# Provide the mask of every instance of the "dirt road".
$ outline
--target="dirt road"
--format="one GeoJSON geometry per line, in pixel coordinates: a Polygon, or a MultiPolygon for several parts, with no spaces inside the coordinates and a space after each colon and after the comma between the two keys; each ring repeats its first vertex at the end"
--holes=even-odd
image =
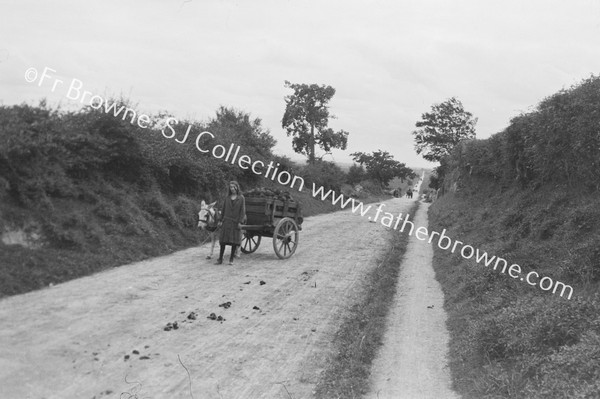
{"type": "MultiPolygon", "coordinates": [[[[365,276],[385,249],[390,232],[379,223],[371,223],[367,218],[346,211],[306,219],[297,252],[291,259],[280,261],[267,238],[255,254],[243,256],[235,266],[217,265],[204,259],[209,250],[207,246],[192,249],[114,269],[36,292],[0,300],[0,397],[37,399],[164,398],[303,398],[309,397],[332,349],[331,341],[347,309],[359,294],[365,276]],[[178,322],[178,329],[164,330],[166,324],[178,322]],[[206,318],[212,313],[223,318],[223,322],[206,318]],[[191,312],[197,313],[197,319],[187,319],[191,312]],[[230,307],[218,306],[231,302],[230,307]]],[[[408,209],[413,200],[402,198],[388,201],[386,211],[397,213],[408,209]]]]}
{"type": "MultiPolygon", "coordinates": [[[[452,399],[460,397],[451,390],[450,372],[447,366],[448,334],[446,327],[446,314],[443,308],[443,294],[432,267],[433,251],[431,245],[426,241],[420,241],[414,235],[409,238],[409,242],[398,281],[397,292],[391,309],[383,347],[381,347],[372,369],[372,384],[369,399],[412,399],[417,398],[452,399]]],[[[427,212],[428,204],[422,202],[414,218],[415,226],[428,226],[427,212]]]]}

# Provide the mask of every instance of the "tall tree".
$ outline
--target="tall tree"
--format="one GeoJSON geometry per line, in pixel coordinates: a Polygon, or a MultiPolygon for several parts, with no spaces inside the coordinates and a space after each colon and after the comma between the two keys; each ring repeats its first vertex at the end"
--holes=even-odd
{"type": "Polygon", "coordinates": [[[444,156],[449,155],[454,146],[464,139],[472,139],[476,137],[475,128],[477,121],[470,112],[465,111],[461,101],[453,97],[439,104],[434,104],[431,108],[431,112],[422,114],[422,120],[416,123],[417,130],[411,132],[415,137],[415,147],[418,154],[423,154],[423,158],[430,161],[440,161],[444,156]]]}
{"type": "Polygon", "coordinates": [[[360,152],[356,152],[351,154],[355,162],[359,163],[362,167],[363,163],[366,168],[366,172],[368,177],[379,182],[384,187],[388,186],[389,181],[396,177],[400,178],[403,180],[407,178],[414,178],[416,175],[413,170],[405,166],[405,164],[398,161],[394,160],[392,155],[385,151],[378,150],[370,154],[360,152]]]}
{"type": "Polygon", "coordinates": [[[285,97],[286,107],[281,126],[285,128],[288,136],[293,136],[293,148],[295,152],[307,155],[309,164],[315,164],[315,147],[320,147],[327,154],[334,148],[345,150],[347,145],[348,132],[341,130],[337,132],[328,127],[329,118],[336,118],[329,114],[328,103],[335,94],[335,89],[330,86],[311,84],[295,84],[285,81],[285,87],[292,89],[294,93],[285,97]]]}

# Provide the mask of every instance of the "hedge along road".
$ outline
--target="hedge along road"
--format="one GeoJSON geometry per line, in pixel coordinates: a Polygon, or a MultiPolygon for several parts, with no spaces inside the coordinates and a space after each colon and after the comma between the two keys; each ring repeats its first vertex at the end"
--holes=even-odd
{"type": "MultiPolygon", "coordinates": [[[[113,269],[39,291],[0,300],[0,398],[101,398],[105,397],[172,398],[245,398],[310,397],[328,358],[333,355],[333,338],[348,308],[359,298],[364,278],[386,251],[389,235],[388,228],[348,211],[306,218],[296,254],[287,260],[278,260],[269,239],[264,238],[256,253],[242,256],[234,266],[218,265],[204,258],[210,250],[208,245],[113,269]],[[165,325],[178,322],[178,328],[165,331],[165,325]],[[207,318],[212,313],[224,321],[207,318]]],[[[386,212],[406,212],[414,200],[402,198],[386,201],[386,212]]]]}

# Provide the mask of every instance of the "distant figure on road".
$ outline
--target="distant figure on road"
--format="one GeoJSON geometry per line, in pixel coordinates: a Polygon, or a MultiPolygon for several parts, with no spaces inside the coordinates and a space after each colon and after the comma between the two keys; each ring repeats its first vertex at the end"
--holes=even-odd
{"type": "Polygon", "coordinates": [[[408,189],[406,194],[407,198],[412,198],[413,194],[413,192],[411,188],[408,189]]]}

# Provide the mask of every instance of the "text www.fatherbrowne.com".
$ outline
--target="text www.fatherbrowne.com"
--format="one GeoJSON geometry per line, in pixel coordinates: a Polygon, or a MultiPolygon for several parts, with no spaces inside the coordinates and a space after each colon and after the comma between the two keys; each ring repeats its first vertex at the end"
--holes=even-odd
{"type": "MultiPolygon", "coordinates": [[[[375,210],[375,217],[368,216],[368,220],[376,221],[389,228],[398,229],[402,232],[409,228],[408,234],[412,235],[414,230],[417,239],[431,243],[436,239],[439,249],[448,250],[452,253],[459,253],[466,260],[474,258],[477,264],[483,264],[486,268],[493,264],[493,270],[499,270],[503,274],[508,271],[507,275],[514,279],[518,279],[532,286],[537,286],[544,291],[551,291],[554,295],[560,290],[561,297],[568,293],[567,299],[571,299],[574,288],[559,281],[554,282],[550,277],[542,277],[535,271],[524,274],[520,266],[515,263],[510,265],[506,259],[496,256],[491,256],[487,253],[457,240],[453,240],[445,234],[446,228],[440,233],[434,231],[428,232],[427,227],[421,226],[415,229],[414,223],[409,220],[408,214],[402,219],[402,212],[395,216],[389,212],[383,212],[384,204],[379,204],[375,210]]],[[[351,213],[359,213],[362,218],[371,211],[372,207],[352,198],[345,198],[343,194],[337,194],[331,190],[326,192],[322,186],[318,188],[313,184],[313,197],[320,196],[321,200],[329,199],[333,205],[338,205],[343,209],[351,205],[351,213]]]]}

